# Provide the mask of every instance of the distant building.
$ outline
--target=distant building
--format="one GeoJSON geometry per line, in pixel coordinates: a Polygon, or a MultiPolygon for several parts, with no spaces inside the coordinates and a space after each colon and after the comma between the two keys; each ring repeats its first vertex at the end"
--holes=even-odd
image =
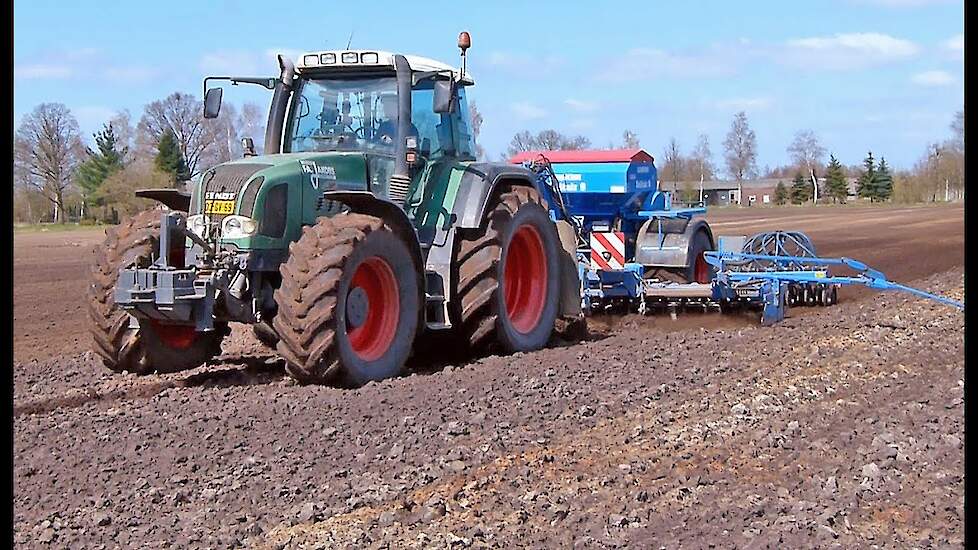
{"type": "MultiPolygon", "coordinates": [[[[790,190],[793,180],[784,178],[767,178],[765,179],[744,180],[740,185],[744,196],[741,205],[746,206],[763,206],[775,204],[775,190],[779,180],[790,190]]],[[[738,187],[737,182],[733,180],[711,180],[702,182],[703,200],[707,206],[724,206],[738,203],[737,197],[738,187]]],[[[680,200],[683,189],[693,189],[694,196],[699,197],[700,181],[685,181],[676,183],[659,180],[659,188],[665,191],[671,191],[675,200],[680,200]]],[[[856,194],[856,178],[848,178],[849,197],[854,198],[856,194]]],[[[820,193],[824,192],[825,178],[819,178],[820,193]]],[[[818,202],[831,202],[830,198],[825,201],[821,193],[818,202]]]]}

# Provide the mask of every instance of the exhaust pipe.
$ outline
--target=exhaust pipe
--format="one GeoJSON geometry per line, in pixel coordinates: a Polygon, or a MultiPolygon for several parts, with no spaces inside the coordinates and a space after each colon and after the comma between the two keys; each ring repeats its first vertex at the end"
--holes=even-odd
{"type": "Polygon", "coordinates": [[[411,122],[410,118],[412,110],[411,97],[412,83],[412,73],[409,63],[403,55],[395,55],[394,60],[396,75],[396,80],[398,104],[397,138],[395,144],[395,160],[393,176],[402,179],[409,178],[409,167],[407,157],[407,146],[406,139],[411,131],[411,122]]]}
{"type": "Polygon", "coordinates": [[[293,62],[281,54],[277,55],[281,71],[280,78],[275,87],[270,107],[266,129],[264,149],[266,154],[275,154],[281,152],[281,140],[288,103],[293,87],[293,82],[295,78],[295,68],[293,62]]]}

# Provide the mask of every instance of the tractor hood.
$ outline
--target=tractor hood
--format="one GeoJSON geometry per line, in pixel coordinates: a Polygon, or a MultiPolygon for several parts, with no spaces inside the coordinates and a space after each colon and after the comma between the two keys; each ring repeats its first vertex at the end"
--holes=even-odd
{"type": "Polygon", "coordinates": [[[386,181],[384,165],[394,163],[390,157],[361,152],[308,152],[265,155],[244,158],[221,164],[204,171],[194,185],[190,214],[207,212],[217,217],[234,214],[260,219],[262,213],[256,209],[260,195],[265,191],[280,184],[286,184],[298,191],[297,200],[304,200],[303,196],[333,190],[366,190],[382,184],[386,181]],[[209,201],[223,201],[218,205],[209,201]]]}
{"type": "Polygon", "coordinates": [[[243,158],[217,165],[205,171],[194,181],[189,212],[192,217],[204,214],[211,229],[208,234],[239,249],[282,248],[300,235],[302,226],[313,224],[318,217],[332,214],[333,202],[324,200],[323,193],[329,191],[368,191],[384,197],[394,165],[392,156],[365,151],[341,151],[274,154],[243,158]],[[228,231],[232,227],[258,228],[249,234],[228,231]],[[233,216],[244,219],[235,221],[225,219],[233,216]]]}

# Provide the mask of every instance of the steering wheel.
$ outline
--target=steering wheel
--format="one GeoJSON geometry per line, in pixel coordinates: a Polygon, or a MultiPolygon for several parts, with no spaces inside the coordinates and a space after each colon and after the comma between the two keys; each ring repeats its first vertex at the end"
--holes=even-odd
{"type": "Polygon", "coordinates": [[[363,131],[365,130],[361,127],[354,130],[350,125],[341,124],[327,125],[324,130],[317,130],[308,136],[313,139],[320,140],[327,140],[336,141],[340,143],[350,140],[364,139],[363,131]]]}

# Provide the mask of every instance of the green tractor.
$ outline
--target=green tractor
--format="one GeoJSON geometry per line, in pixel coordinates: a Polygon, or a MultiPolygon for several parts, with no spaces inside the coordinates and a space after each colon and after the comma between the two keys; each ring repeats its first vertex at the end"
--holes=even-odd
{"type": "Polygon", "coordinates": [[[280,54],[278,78],[216,77],[205,78],[204,117],[213,118],[219,114],[223,89],[207,85],[215,80],[262,85],[273,91],[262,156],[246,151],[245,157],[210,168],[191,181],[189,192],[173,189],[140,190],[136,194],[162,202],[168,209],[143,212],[107,232],[105,244],[97,250],[89,293],[91,329],[96,351],[109,369],[144,374],[197,368],[219,353],[230,322],[250,323],[264,343],[274,346],[292,376],[303,383],[329,383],[344,380],[355,385],[399,375],[421,334],[447,334],[447,340],[475,348],[493,345],[507,353],[544,347],[560,319],[580,319],[580,287],[574,257],[576,235],[567,221],[553,221],[534,173],[520,166],[476,161],[465,92],[475,82],[464,72],[468,33],[461,33],[462,70],[422,57],[363,50],[326,51],[303,54],[297,66],[280,54]]]}

